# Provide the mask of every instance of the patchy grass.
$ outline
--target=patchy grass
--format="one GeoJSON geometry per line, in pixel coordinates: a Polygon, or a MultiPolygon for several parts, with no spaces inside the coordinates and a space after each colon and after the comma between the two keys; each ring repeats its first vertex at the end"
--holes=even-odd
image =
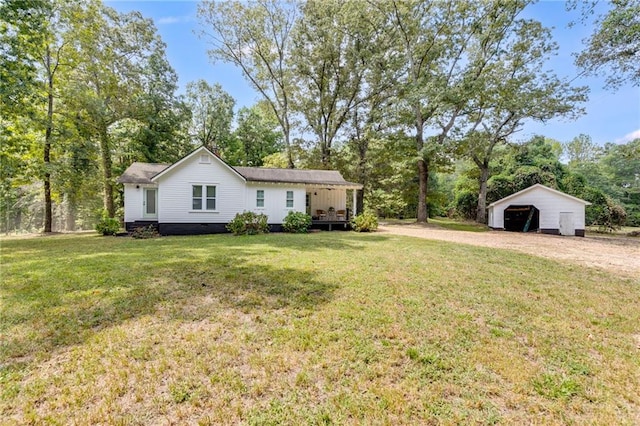
{"type": "Polygon", "coordinates": [[[44,423],[65,424],[231,424],[474,424],[508,423],[639,424],[640,418],[640,289],[636,283],[599,271],[505,251],[388,235],[324,232],[307,235],[274,234],[250,237],[215,236],[162,238],[147,240],[77,236],[3,240],[0,327],[0,416],[4,424],[44,423]]]}
{"type": "Polygon", "coordinates": [[[604,237],[625,237],[636,238],[631,236],[632,234],[637,235],[640,231],[640,227],[634,227],[626,226],[619,229],[607,231],[602,231],[599,227],[595,226],[587,226],[586,231],[587,235],[591,236],[604,237]]]}
{"type": "MultiPolygon", "coordinates": [[[[475,223],[471,221],[465,221],[443,217],[439,217],[437,218],[429,218],[428,222],[425,226],[435,225],[442,228],[457,231],[480,232],[484,232],[489,231],[488,226],[475,223]]],[[[379,220],[383,223],[395,225],[412,225],[416,224],[416,218],[406,219],[401,219],[387,218],[379,220]]]]}
{"type": "Polygon", "coordinates": [[[480,232],[485,232],[489,230],[488,226],[480,224],[470,221],[461,221],[443,217],[438,218],[430,218],[429,222],[440,226],[447,229],[459,231],[480,232]]]}

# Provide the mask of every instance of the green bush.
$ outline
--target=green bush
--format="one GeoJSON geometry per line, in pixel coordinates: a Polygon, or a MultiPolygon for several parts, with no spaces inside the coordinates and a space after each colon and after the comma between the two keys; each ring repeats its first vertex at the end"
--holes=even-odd
{"type": "Polygon", "coordinates": [[[456,214],[462,218],[467,219],[474,219],[476,218],[478,199],[478,193],[466,190],[457,194],[455,200],[455,208],[456,214]]]}
{"type": "Polygon", "coordinates": [[[246,212],[236,214],[233,220],[226,225],[226,229],[233,233],[235,235],[255,235],[269,232],[268,217],[264,214],[257,214],[253,212],[246,212]]]}
{"type": "Polygon", "coordinates": [[[95,229],[99,234],[100,232],[103,236],[112,235],[116,235],[120,228],[120,223],[117,219],[108,217],[104,215],[101,220],[96,224],[95,229]]]}
{"type": "Polygon", "coordinates": [[[285,232],[298,233],[306,233],[312,222],[311,216],[303,212],[298,212],[290,211],[285,218],[282,227],[285,232]]]}
{"type": "Polygon", "coordinates": [[[354,231],[359,232],[370,232],[376,230],[378,226],[378,222],[377,217],[374,213],[370,212],[365,212],[361,214],[356,216],[352,220],[352,227],[354,231]]]}
{"type": "Polygon", "coordinates": [[[146,226],[134,228],[132,232],[130,232],[130,237],[137,239],[146,239],[155,238],[160,236],[155,226],[153,225],[146,226]]]}
{"type": "Polygon", "coordinates": [[[585,214],[586,225],[597,226],[601,232],[609,232],[618,229],[626,223],[626,212],[623,206],[619,204],[601,190],[593,188],[585,188],[584,199],[592,203],[592,205],[586,207],[585,214]]]}

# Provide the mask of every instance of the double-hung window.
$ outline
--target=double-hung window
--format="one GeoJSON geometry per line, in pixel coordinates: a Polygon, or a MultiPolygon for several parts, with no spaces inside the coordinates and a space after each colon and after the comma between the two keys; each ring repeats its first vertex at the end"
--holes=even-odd
{"type": "Polygon", "coordinates": [[[294,192],[292,191],[287,191],[286,194],[286,208],[293,208],[294,206],[294,192]]]}
{"type": "Polygon", "coordinates": [[[192,210],[216,210],[216,186],[210,185],[192,185],[192,210]]]}
{"type": "Polygon", "coordinates": [[[257,190],[256,195],[256,207],[260,208],[264,207],[264,200],[265,202],[264,194],[264,190],[257,190]]]}

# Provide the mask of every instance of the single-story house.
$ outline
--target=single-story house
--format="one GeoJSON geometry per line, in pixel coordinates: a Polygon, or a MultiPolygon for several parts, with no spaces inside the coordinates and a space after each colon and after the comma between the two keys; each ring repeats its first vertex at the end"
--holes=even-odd
{"type": "Polygon", "coordinates": [[[535,184],[525,189],[492,203],[488,207],[488,226],[493,229],[520,232],[536,231],[542,233],[560,235],[585,236],[585,207],[591,203],[540,184],[535,184]]]}
{"type": "Polygon", "coordinates": [[[348,227],[350,218],[356,214],[355,208],[356,190],[362,189],[362,185],[346,181],[338,171],[324,170],[278,169],[243,167],[232,167],[205,147],[200,147],[174,164],[132,163],[117,180],[124,185],[124,219],[127,232],[139,226],[155,225],[161,234],[170,235],[204,234],[226,232],[225,226],[239,213],[250,211],[267,215],[272,231],[279,231],[284,218],[290,211],[305,212],[312,216],[314,225],[332,227],[340,226],[348,227]],[[353,209],[347,209],[347,191],[351,192],[353,209]]]}

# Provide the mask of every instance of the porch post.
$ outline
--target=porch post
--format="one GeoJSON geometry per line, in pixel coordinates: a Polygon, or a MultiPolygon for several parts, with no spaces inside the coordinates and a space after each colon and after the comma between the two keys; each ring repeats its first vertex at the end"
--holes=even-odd
{"type": "Polygon", "coordinates": [[[355,217],[357,214],[357,198],[356,193],[357,195],[357,191],[356,189],[352,189],[352,197],[353,205],[352,203],[353,209],[353,215],[351,216],[355,217]]]}

